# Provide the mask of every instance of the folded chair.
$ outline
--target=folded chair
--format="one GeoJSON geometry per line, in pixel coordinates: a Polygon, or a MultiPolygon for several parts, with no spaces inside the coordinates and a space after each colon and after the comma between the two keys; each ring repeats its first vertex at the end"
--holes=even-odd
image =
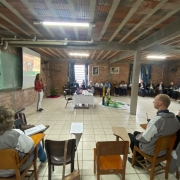
{"type": "Polygon", "coordinates": [[[34,176],[35,180],[38,180],[37,171],[36,161],[37,157],[37,151],[36,147],[33,153],[34,153],[34,158],[33,160],[23,172],[20,172],[20,168],[23,164],[30,156],[32,154],[28,154],[20,160],[18,154],[17,150],[13,149],[10,149],[0,150],[0,169],[2,170],[13,169],[15,171],[15,175],[10,177],[0,177],[0,180],[23,180],[25,176],[26,176],[28,172],[31,172],[30,177],[34,174],[34,176]],[[33,170],[30,170],[30,169],[33,164],[33,170]]]}
{"type": "Polygon", "coordinates": [[[136,146],[134,146],[132,162],[132,166],[134,167],[134,164],[136,160],[143,168],[149,172],[150,176],[150,180],[153,180],[154,178],[154,173],[161,170],[165,169],[165,179],[168,179],[169,166],[171,158],[171,154],[176,138],[176,132],[175,134],[171,134],[173,135],[159,137],[156,144],[154,152],[154,156],[151,156],[146,154],[142,151],[136,146]],[[159,152],[163,151],[163,150],[167,151],[166,155],[159,157],[158,156],[159,152]],[[141,157],[141,159],[142,159],[142,156],[145,158],[144,160],[141,160],[139,160],[139,157],[136,157],[136,152],[140,153],[142,155],[141,157]],[[146,167],[146,160],[150,162],[151,164],[151,169],[148,169],[148,167],[146,167]],[[160,163],[164,161],[166,161],[166,165],[165,167],[160,164],[160,163]],[[155,171],[155,167],[158,164],[162,167],[156,170],[155,171]]]}
{"type": "Polygon", "coordinates": [[[74,100],[70,97],[71,98],[66,98],[67,93],[65,92],[67,91],[64,91],[64,95],[66,102],[67,100],[66,104],[65,109],[66,107],[68,103],[68,102],[74,100]]]}
{"type": "Polygon", "coordinates": [[[94,150],[94,172],[95,174],[97,169],[97,180],[100,180],[100,175],[111,174],[116,174],[120,173],[122,177],[122,180],[125,180],[125,174],[127,157],[128,153],[129,143],[128,141],[107,141],[103,142],[98,142],[96,143],[96,147],[94,150]],[[123,155],[123,159],[122,159],[120,155],[123,155]]]}

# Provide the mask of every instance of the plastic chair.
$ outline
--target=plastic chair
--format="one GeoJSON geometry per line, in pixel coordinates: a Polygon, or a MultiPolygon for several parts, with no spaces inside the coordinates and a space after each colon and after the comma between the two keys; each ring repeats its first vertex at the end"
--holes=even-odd
{"type": "MultiPolygon", "coordinates": [[[[47,155],[48,161],[48,180],[51,180],[51,164],[53,168],[52,168],[54,172],[54,166],[62,166],[64,161],[64,153],[65,141],[59,141],[45,140],[45,147],[47,155]]],[[[66,164],[70,164],[71,162],[71,172],[73,172],[74,168],[74,161],[76,146],[76,140],[74,139],[70,139],[68,142],[67,152],[66,163],[66,164]]]]}
{"type": "Polygon", "coordinates": [[[15,175],[10,177],[0,177],[0,180],[23,180],[25,176],[26,176],[28,172],[31,172],[30,177],[34,174],[34,176],[35,180],[38,180],[37,171],[36,161],[37,157],[37,150],[35,147],[34,154],[34,158],[33,160],[24,171],[20,172],[20,168],[24,163],[30,156],[32,154],[28,154],[25,156],[20,160],[18,154],[17,150],[13,149],[10,149],[0,150],[0,169],[2,170],[13,169],[15,171],[15,175]],[[30,170],[30,169],[33,164],[34,169],[32,170],[30,170]]]}
{"type": "Polygon", "coordinates": [[[154,172],[156,172],[165,169],[165,179],[168,179],[169,166],[171,158],[171,154],[176,138],[176,132],[175,134],[171,134],[173,135],[159,137],[156,144],[154,152],[154,156],[151,156],[146,154],[142,151],[136,146],[134,146],[132,162],[132,165],[133,167],[136,160],[143,168],[149,172],[150,176],[150,180],[153,180],[154,178],[154,172]],[[144,160],[138,160],[139,157],[136,157],[136,152],[140,153],[145,159],[144,160]],[[151,169],[148,169],[146,166],[145,158],[147,160],[151,163],[151,169]],[[163,151],[163,150],[167,151],[166,155],[159,157],[158,156],[159,152],[163,151]],[[164,161],[166,161],[166,165],[165,167],[158,163],[160,163],[164,161]],[[158,164],[162,167],[160,168],[155,170],[155,166],[158,164]]]}
{"type": "Polygon", "coordinates": [[[64,95],[65,99],[67,102],[65,107],[66,109],[66,107],[68,103],[68,102],[74,100],[70,97],[71,98],[66,98],[67,93],[65,92],[67,91],[64,91],[64,95]]]}
{"type": "Polygon", "coordinates": [[[122,176],[122,180],[125,180],[125,174],[127,157],[128,153],[129,143],[128,141],[108,141],[104,142],[98,142],[96,143],[96,147],[94,150],[94,172],[95,174],[97,169],[97,180],[100,180],[100,175],[107,174],[116,174],[120,173],[122,176]],[[120,155],[123,155],[123,159],[122,159],[120,155]]]}

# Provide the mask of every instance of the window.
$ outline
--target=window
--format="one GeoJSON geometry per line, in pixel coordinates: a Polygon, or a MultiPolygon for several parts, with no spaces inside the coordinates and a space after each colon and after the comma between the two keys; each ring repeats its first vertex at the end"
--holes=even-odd
{"type": "Polygon", "coordinates": [[[75,79],[77,80],[77,84],[78,82],[81,86],[82,80],[85,80],[85,65],[76,65],[74,66],[75,68],[75,79]]]}

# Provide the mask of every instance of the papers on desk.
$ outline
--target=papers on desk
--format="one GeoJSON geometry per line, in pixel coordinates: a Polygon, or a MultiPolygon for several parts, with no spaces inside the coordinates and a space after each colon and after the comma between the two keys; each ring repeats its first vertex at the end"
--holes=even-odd
{"type": "Polygon", "coordinates": [[[28,129],[23,132],[28,136],[30,136],[37,133],[44,131],[46,128],[46,126],[45,126],[41,124],[39,125],[38,125],[34,127],[28,129]]]}
{"type": "Polygon", "coordinates": [[[77,134],[76,133],[80,134],[78,133],[83,133],[83,123],[72,123],[71,126],[70,133],[75,134],[73,133],[77,134]]]}
{"type": "Polygon", "coordinates": [[[82,95],[88,95],[86,96],[92,95],[93,97],[93,93],[91,92],[86,91],[88,90],[83,90],[82,95]]]}

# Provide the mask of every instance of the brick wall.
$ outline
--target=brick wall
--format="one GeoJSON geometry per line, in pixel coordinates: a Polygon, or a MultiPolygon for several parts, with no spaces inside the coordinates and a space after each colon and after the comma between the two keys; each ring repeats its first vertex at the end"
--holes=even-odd
{"type": "Polygon", "coordinates": [[[89,64],[89,81],[92,81],[93,83],[94,84],[100,80],[101,82],[105,83],[107,79],[108,81],[109,79],[109,74],[110,64],[108,63],[91,63],[93,64],[89,64]],[[94,66],[98,66],[99,68],[99,75],[92,75],[92,67],[94,66]]]}
{"type": "Polygon", "coordinates": [[[63,86],[67,84],[68,80],[68,62],[63,62],[65,61],[60,62],[54,61],[49,61],[49,76],[50,80],[49,84],[50,89],[53,88],[58,88],[58,93],[62,94],[63,92],[63,86]]]}

